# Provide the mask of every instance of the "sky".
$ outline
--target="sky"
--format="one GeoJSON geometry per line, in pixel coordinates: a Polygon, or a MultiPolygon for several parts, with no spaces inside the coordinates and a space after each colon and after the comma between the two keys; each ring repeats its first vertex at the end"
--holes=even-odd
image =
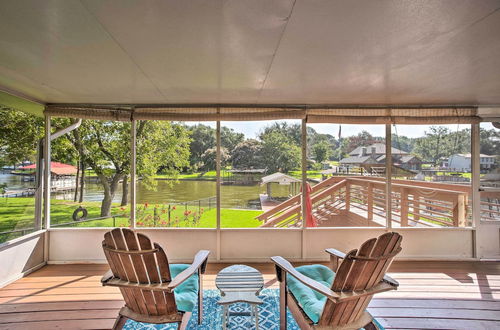
{"type": "MultiPolygon", "coordinates": [[[[232,128],[237,132],[244,133],[246,138],[256,138],[261,130],[265,127],[270,125],[275,121],[254,121],[250,122],[244,121],[235,121],[233,122],[222,122],[220,125],[232,128]]],[[[374,136],[385,136],[385,125],[351,125],[343,124],[341,134],[342,137],[346,137],[356,135],[364,130],[365,130],[374,136]]],[[[395,134],[412,138],[424,136],[426,130],[428,130],[431,125],[396,125],[392,130],[395,134]]],[[[339,128],[339,124],[308,124],[308,127],[314,128],[318,133],[325,134],[330,134],[337,138],[338,138],[339,128]]],[[[466,128],[470,128],[470,125],[460,124],[462,125],[453,124],[451,125],[440,125],[440,126],[446,127],[453,131],[461,130],[466,128]]],[[[286,122],[290,124],[300,123],[300,120],[281,120],[278,122],[286,122]]],[[[480,127],[488,129],[494,128],[490,123],[482,123],[480,127]]],[[[216,122],[204,122],[203,124],[216,128],[216,122]]]]}

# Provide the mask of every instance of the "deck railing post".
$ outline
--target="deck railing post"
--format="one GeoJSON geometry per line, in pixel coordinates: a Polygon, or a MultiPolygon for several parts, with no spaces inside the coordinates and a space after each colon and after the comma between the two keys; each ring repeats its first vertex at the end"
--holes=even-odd
{"type": "Polygon", "coordinates": [[[369,220],[373,220],[373,183],[369,182],[371,183],[368,183],[367,194],[367,219],[369,220]]]}
{"type": "Polygon", "coordinates": [[[401,188],[400,199],[400,223],[401,227],[407,227],[408,225],[408,189],[404,188],[402,190],[401,188]]]}
{"type": "Polygon", "coordinates": [[[351,193],[350,191],[351,185],[347,179],[346,185],[345,202],[345,208],[348,213],[350,210],[350,205],[351,193]]]}
{"type": "Polygon", "coordinates": [[[458,195],[453,208],[453,226],[456,227],[465,227],[466,225],[465,220],[466,222],[466,211],[465,194],[461,194],[459,195],[458,195]]]}
{"type": "Polygon", "coordinates": [[[414,192],[413,195],[413,220],[415,221],[419,221],[420,219],[420,197],[418,193],[419,192],[414,192]]]}

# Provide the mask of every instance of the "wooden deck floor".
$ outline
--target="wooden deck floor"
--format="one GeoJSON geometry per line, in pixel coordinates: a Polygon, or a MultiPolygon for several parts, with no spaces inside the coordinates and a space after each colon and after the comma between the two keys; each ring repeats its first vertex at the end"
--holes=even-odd
{"type": "MultiPolygon", "coordinates": [[[[400,282],[400,290],[379,294],[370,305],[369,310],[385,328],[440,329],[500,329],[500,263],[458,262],[396,262],[391,269],[390,275],[400,282]]],[[[107,269],[106,265],[49,265],[28,276],[0,289],[0,329],[101,329],[110,328],[123,302],[117,288],[103,287],[99,284],[100,277],[107,269]]],[[[204,281],[205,289],[214,288],[214,282],[217,272],[228,264],[209,264],[204,281]]],[[[274,267],[270,264],[249,264],[262,271],[269,287],[277,287],[274,278],[274,267]]]]}

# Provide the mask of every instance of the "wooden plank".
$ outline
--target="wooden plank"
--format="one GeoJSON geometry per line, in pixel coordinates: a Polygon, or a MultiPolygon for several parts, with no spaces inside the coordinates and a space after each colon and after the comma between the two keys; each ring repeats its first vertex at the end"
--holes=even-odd
{"type": "MultiPolygon", "coordinates": [[[[149,284],[149,281],[144,264],[140,255],[130,255],[135,272],[139,283],[149,284]]],[[[123,230],[124,239],[125,239],[128,250],[133,251],[139,251],[139,246],[134,232],[130,230],[123,230]]],[[[144,257],[152,256],[150,255],[145,255],[144,257]]]]}
{"type": "MultiPolygon", "coordinates": [[[[138,234],[139,243],[142,249],[158,248],[158,252],[155,254],[156,258],[152,255],[144,256],[144,262],[150,278],[151,283],[167,283],[171,281],[171,277],[168,260],[165,253],[161,247],[157,244],[152,245],[151,241],[144,235],[138,234]]],[[[155,292],[154,295],[158,311],[161,315],[173,314],[177,312],[174,294],[166,292],[155,292]]]]}
{"type": "Polygon", "coordinates": [[[447,299],[429,299],[407,298],[409,299],[380,298],[378,294],[372,301],[369,306],[374,308],[383,307],[419,309],[420,308],[454,309],[485,310],[500,310],[500,301],[471,300],[447,299]]]}
{"type": "Polygon", "coordinates": [[[458,319],[481,320],[487,320],[500,321],[500,312],[497,310],[480,310],[458,309],[441,309],[421,308],[417,309],[413,308],[370,308],[370,313],[375,317],[394,317],[417,318],[421,318],[425,316],[427,318],[441,318],[458,319]]]}
{"type": "MultiPolygon", "coordinates": [[[[345,285],[348,278],[349,273],[355,261],[351,258],[356,255],[359,250],[355,249],[348,252],[339,267],[334,280],[331,287],[332,291],[338,292],[342,291],[345,285]]],[[[324,326],[332,325],[336,325],[339,323],[343,313],[345,311],[347,303],[334,303],[330,300],[327,300],[323,312],[319,321],[319,325],[324,326]]]]}
{"type": "MultiPolygon", "coordinates": [[[[130,258],[128,255],[120,254],[119,256],[126,274],[128,281],[137,282],[137,278],[130,258]]],[[[111,234],[116,245],[116,249],[126,251],[128,250],[125,240],[122,234],[122,228],[116,228],[111,231],[111,234]]],[[[121,279],[126,280],[126,279],[120,276],[121,279]]],[[[114,253],[110,252],[112,254],[114,253]]]]}
{"type": "Polygon", "coordinates": [[[476,320],[471,320],[463,319],[457,320],[451,319],[411,318],[378,318],[377,321],[386,329],[400,328],[409,329],[449,329],[472,330],[470,329],[479,330],[485,330],[500,329],[500,322],[496,321],[476,320]]]}
{"type": "MultiPolygon", "coordinates": [[[[401,236],[398,234],[393,232],[389,232],[378,237],[377,241],[374,246],[370,256],[373,257],[378,257],[384,255],[390,254],[398,248],[401,241],[401,236]]],[[[371,274],[364,287],[358,287],[361,289],[367,289],[372,287],[381,280],[392,260],[392,258],[369,263],[365,268],[365,272],[371,274]]],[[[371,300],[373,296],[366,296],[361,298],[359,304],[356,306],[357,312],[353,319],[359,318],[371,300]]]]}
{"type": "Polygon", "coordinates": [[[87,300],[89,301],[59,302],[61,301],[40,303],[24,303],[2,304],[0,310],[0,314],[9,313],[35,312],[42,311],[74,310],[104,309],[117,309],[123,307],[123,300],[106,300],[102,301],[96,300],[87,300]]]}
{"type": "MultiPolygon", "coordinates": [[[[154,256],[151,254],[147,254],[143,256],[137,255],[130,255],[135,272],[139,283],[148,284],[150,283],[146,269],[144,263],[152,257],[154,264],[154,256]]],[[[159,315],[153,294],[150,290],[138,290],[135,292],[142,292],[142,296],[144,299],[145,305],[149,315],[159,315]]],[[[136,251],[140,250],[139,245],[137,241],[135,233],[132,231],[124,228],[123,232],[124,238],[129,251],[136,251]]],[[[140,247],[144,250],[151,249],[151,247],[146,248],[140,247]]],[[[157,270],[153,268],[155,272],[157,270]]]]}
{"type": "Polygon", "coordinates": [[[13,323],[24,322],[43,321],[60,320],[83,319],[97,319],[114,318],[118,315],[119,307],[114,309],[97,309],[80,311],[76,310],[68,311],[50,311],[28,312],[21,312],[1,314],[1,323],[13,323]]]}
{"type": "MultiPolygon", "coordinates": [[[[120,289],[128,307],[135,311],[137,311],[146,314],[147,310],[146,304],[140,290],[132,288],[120,288],[120,289]]],[[[128,255],[122,254],[118,255],[117,253],[109,251],[110,255],[117,255],[123,266],[123,268],[129,281],[133,282],[137,282],[137,278],[130,258],[128,255]]],[[[115,243],[117,249],[124,251],[128,251],[124,238],[122,234],[122,228],[116,228],[111,231],[111,235],[115,243]]],[[[126,278],[119,277],[124,280],[126,278]]]]}
{"type": "Polygon", "coordinates": [[[122,295],[119,293],[115,294],[83,294],[79,295],[71,294],[59,295],[37,296],[31,296],[11,298],[0,298],[0,304],[13,303],[35,303],[59,301],[70,301],[93,300],[117,300],[122,299],[122,295]]]}
{"type": "Polygon", "coordinates": [[[373,184],[371,183],[368,184],[367,201],[367,219],[369,220],[373,220],[373,198],[374,200],[373,184]]]}
{"type": "Polygon", "coordinates": [[[42,330],[65,329],[111,329],[115,321],[115,318],[109,319],[85,319],[63,320],[50,321],[28,322],[12,323],[4,324],[0,324],[0,330],[42,330]]]}
{"type": "Polygon", "coordinates": [[[426,299],[430,298],[451,299],[480,299],[486,301],[494,301],[500,299],[500,292],[495,292],[488,294],[484,295],[480,292],[475,293],[459,292],[431,292],[422,290],[413,292],[403,291],[398,290],[393,292],[386,292],[380,293],[376,296],[382,298],[387,298],[389,297],[397,299],[402,298],[413,298],[426,299]]]}
{"type": "Polygon", "coordinates": [[[401,205],[400,207],[401,213],[400,217],[401,227],[407,227],[408,225],[408,190],[406,189],[402,189],[401,192],[401,205]]]}
{"type": "MultiPolygon", "coordinates": [[[[498,321],[493,320],[500,307],[500,292],[498,288],[500,281],[500,263],[488,262],[460,262],[396,261],[391,267],[390,275],[401,283],[399,290],[379,294],[370,302],[369,309],[387,329],[402,328],[447,328],[492,329],[499,326],[498,321]]],[[[84,315],[90,310],[113,310],[123,305],[123,299],[120,293],[84,293],[74,294],[71,288],[99,288],[100,277],[108,267],[107,265],[49,265],[0,290],[1,295],[5,291],[31,289],[44,289],[54,286],[69,289],[65,292],[59,290],[59,294],[39,294],[4,298],[0,299],[0,329],[37,329],[109,328],[113,325],[115,317],[99,320],[89,320],[83,319],[36,321],[4,324],[2,315],[16,313],[34,314],[38,311],[81,311],[84,315]],[[36,287],[23,286],[32,284],[36,287]]],[[[202,284],[207,288],[215,288],[215,275],[228,264],[222,263],[209,263],[202,284]]],[[[266,281],[272,280],[275,276],[274,265],[263,263],[247,263],[263,273],[266,281]]],[[[307,263],[294,263],[295,267],[307,263]]],[[[277,282],[271,282],[274,288],[277,282]]]]}
{"type": "MultiPolygon", "coordinates": [[[[106,257],[114,275],[125,280],[127,276],[122,263],[118,255],[114,253],[105,252],[106,257]]],[[[118,248],[117,247],[112,236],[110,232],[106,232],[104,236],[104,240],[107,247],[114,249],[118,248]]],[[[45,274],[44,273],[42,268],[41,275],[45,274]]]]}
{"type": "MultiPolygon", "coordinates": [[[[374,261],[370,262],[365,262],[364,266],[359,278],[354,287],[355,290],[360,290],[366,288],[369,281],[372,275],[370,271],[366,267],[373,269],[374,261]]],[[[359,318],[368,303],[365,298],[356,299],[353,309],[352,313],[348,319],[349,323],[354,321],[359,318]]],[[[362,246],[358,255],[363,256],[371,256],[378,240],[374,237],[373,239],[366,241],[362,246]]]]}

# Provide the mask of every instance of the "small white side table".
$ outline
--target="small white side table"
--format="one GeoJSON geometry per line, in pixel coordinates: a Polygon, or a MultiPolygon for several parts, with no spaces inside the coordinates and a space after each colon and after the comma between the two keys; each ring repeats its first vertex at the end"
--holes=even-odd
{"type": "Polygon", "coordinates": [[[221,270],[216,277],[216,286],[221,292],[222,298],[217,302],[223,306],[222,317],[223,329],[226,329],[229,320],[229,316],[236,314],[236,313],[229,312],[229,305],[240,302],[249,304],[251,308],[251,313],[237,313],[237,315],[245,316],[247,315],[255,318],[255,322],[256,330],[258,329],[258,306],[264,302],[257,297],[264,285],[264,281],[261,273],[257,270],[251,267],[244,265],[232,265],[221,270]]]}

